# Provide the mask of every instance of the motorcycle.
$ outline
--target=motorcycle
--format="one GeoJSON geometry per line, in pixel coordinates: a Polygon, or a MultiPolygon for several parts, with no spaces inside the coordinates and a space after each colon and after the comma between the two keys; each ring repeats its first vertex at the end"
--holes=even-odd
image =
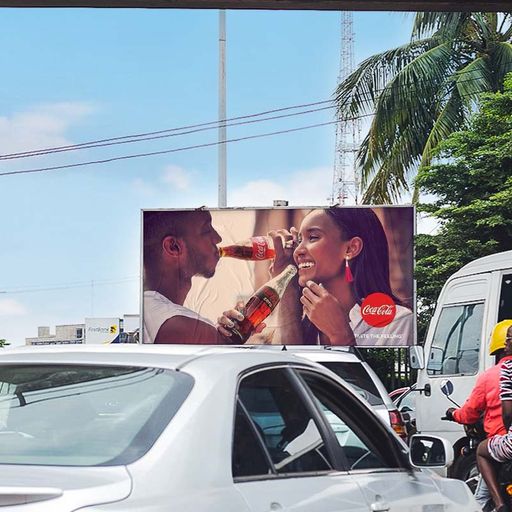
{"type": "MultiPolygon", "coordinates": [[[[481,477],[477,466],[476,457],[476,451],[478,446],[487,436],[483,426],[483,422],[481,418],[479,421],[473,424],[465,424],[463,425],[468,442],[461,450],[460,456],[455,460],[451,475],[466,482],[472,493],[475,493],[476,488],[481,477]]],[[[498,483],[510,511],[512,511],[512,460],[499,465],[497,476],[498,483]]],[[[441,387],[442,392],[457,408],[461,408],[450,396],[453,392],[453,384],[448,380],[442,382],[441,387]]],[[[455,421],[443,415],[440,420],[449,421],[455,421]]]]}

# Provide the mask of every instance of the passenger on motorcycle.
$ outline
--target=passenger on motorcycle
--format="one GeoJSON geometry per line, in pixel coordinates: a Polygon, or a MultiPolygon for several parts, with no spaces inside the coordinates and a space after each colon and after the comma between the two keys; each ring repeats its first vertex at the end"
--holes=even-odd
{"type": "MultiPolygon", "coordinates": [[[[489,354],[495,356],[496,365],[488,369],[480,375],[469,397],[461,408],[449,408],[445,414],[446,418],[461,424],[470,425],[478,422],[483,418],[483,425],[487,438],[497,435],[505,435],[507,431],[503,423],[502,414],[502,405],[500,395],[500,372],[503,365],[506,361],[512,361],[512,344],[508,347],[506,341],[507,331],[512,325],[512,320],[504,320],[495,325],[491,337],[489,347],[489,354]]],[[[476,501],[484,508],[492,498],[484,479],[479,479],[475,494],[476,501]]]]}
{"type": "MultiPolygon", "coordinates": [[[[502,416],[504,425],[507,431],[504,435],[495,435],[487,439],[480,444],[477,449],[477,461],[480,472],[486,483],[492,498],[494,502],[496,511],[501,512],[509,510],[500,491],[497,479],[497,473],[496,462],[501,463],[512,460],[512,360],[508,358],[500,365],[500,395],[502,406],[502,416]]],[[[505,349],[508,353],[512,353],[512,321],[508,321],[510,322],[506,332],[505,342],[506,344],[505,349]]]]}

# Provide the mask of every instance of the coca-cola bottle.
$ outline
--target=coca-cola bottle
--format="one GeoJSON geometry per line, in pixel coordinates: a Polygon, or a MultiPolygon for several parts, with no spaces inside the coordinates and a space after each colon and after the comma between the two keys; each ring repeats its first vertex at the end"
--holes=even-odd
{"type": "Polygon", "coordinates": [[[295,266],[290,264],[278,275],[257,290],[248,301],[242,311],[245,319],[239,322],[234,321],[234,327],[229,329],[232,333],[231,340],[234,344],[241,343],[245,343],[257,326],[267,317],[271,314],[281,299],[289,283],[296,274],[298,269],[295,266]]]}
{"type": "Polygon", "coordinates": [[[257,261],[271,259],[275,257],[275,252],[271,237],[266,236],[257,236],[234,244],[219,248],[219,253],[221,257],[231,257],[239,259],[257,261]]]}

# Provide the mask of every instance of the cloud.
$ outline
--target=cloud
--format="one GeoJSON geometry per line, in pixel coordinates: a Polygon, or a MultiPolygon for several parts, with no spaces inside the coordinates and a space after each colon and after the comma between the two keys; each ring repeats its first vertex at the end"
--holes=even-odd
{"type": "Polygon", "coordinates": [[[0,116],[0,153],[4,154],[41,149],[71,144],[72,143],[66,136],[66,131],[85,117],[91,114],[95,109],[92,104],[81,102],[63,102],[59,103],[40,105],[28,110],[16,113],[9,116],[0,116]]]}
{"type": "Polygon", "coordinates": [[[0,316],[21,316],[27,314],[27,311],[24,305],[17,301],[13,299],[0,299],[0,316]]]}
{"type": "Polygon", "coordinates": [[[229,206],[272,206],[274,200],[280,199],[289,201],[290,206],[317,206],[327,205],[332,185],[332,168],[320,167],[288,174],[281,180],[277,181],[267,180],[256,180],[250,181],[240,187],[228,191],[228,200],[229,206]]]}
{"type": "Polygon", "coordinates": [[[190,183],[190,178],[192,173],[178,166],[172,165],[168,165],[164,170],[162,178],[163,182],[170,185],[175,188],[179,190],[188,190],[190,183]]]}
{"type": "MultiPolygon", "coordinates": [[[[197,196],[197,191],[190,188],[191,179],[194,173],[176,165],[169,165],[164,168],[162,173],[154,180],[138,177],[131,182],[132,187],[138,194],[147,198],[158,199],[161,195],[167,201],[169,198],[169,191],[167,187],[162,187],[162,183],[167,186],[171,187],[173,191],[178,191],[182,192],[189,191],[194,193],[194,196],[197,196]]],[[[178,197],[187,199],[185,195],[181,193],[178,197]]]]}
{"type": "Polygon", "coordinates": [[[135,190],[137,192],[141,195],[146,196],[146,197],[155,195],[157,192],[157,188],[151,185],[149,182],[145,181],[141,178],[137,178],[132,181],[132,186],[135,190]]]}

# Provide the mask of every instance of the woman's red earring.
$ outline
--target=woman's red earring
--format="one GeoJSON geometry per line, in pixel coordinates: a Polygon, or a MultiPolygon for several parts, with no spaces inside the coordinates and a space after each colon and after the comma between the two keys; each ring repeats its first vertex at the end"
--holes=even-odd
{"type": "Polygon", "coordinates": [[[349,259],[347,256],[345,259],[345,281],[350,283],[351,282],[354,280],[352,272],[349,265],[349,259]]]}

